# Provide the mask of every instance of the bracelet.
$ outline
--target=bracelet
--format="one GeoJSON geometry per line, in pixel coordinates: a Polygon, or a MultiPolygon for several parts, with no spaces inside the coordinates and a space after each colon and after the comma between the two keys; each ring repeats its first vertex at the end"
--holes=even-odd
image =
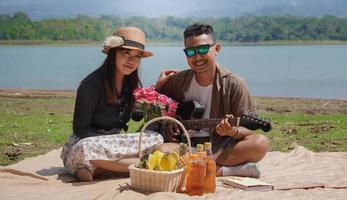
{"type": "Polygon", "coordinates": [[[240,121],[240,117],[237,117],[237,121],[236,126],[237,128],[236,133],[233,137],[233,138],[237,136],[239,133],[239,127],[240,121]]]}
{"type": "Polygon", "coordinates": [[[239,127],[237,126],[236,134],[233,136],[232,135],[233,138],[237,136],[239,133],[239,127]]]}

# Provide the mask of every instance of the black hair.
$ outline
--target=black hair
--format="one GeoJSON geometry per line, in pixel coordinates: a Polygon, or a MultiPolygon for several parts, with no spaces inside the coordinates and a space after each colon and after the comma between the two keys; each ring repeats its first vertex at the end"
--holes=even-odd
{"type": "Polygon", "coordinates": [[[141,85],[140,80],[138,74],[138,69],[137,69],[133,72],[130,74],[125,76],[123,82],[122,94],[118,94],[116,89],[115,86],[115,82],[116,64],[116,52],[121,49],[119,48],[114,48],[110,49],[106,58],[104,62],[101,66],[103,83],[104,89],[106,93],[106,97],[107,103],[114,104],[115,104],[117,99],[118,99],[122,96],[129,104],[130,102],[129,106],[132,106],[134,102],[133,101],[132,95],[133,91],[141,85]]]}
{"type": "Polygon", "coordinates": [[[210,35],[214,43],[216,42],[215,33],[214,35],[213,27],[211,25],[207,24],[198,23],[194,23],[186,28],[184,32],[184,40],[185,42],[187,38],[193,36],[198,36],[203,34],[210,35]]]}

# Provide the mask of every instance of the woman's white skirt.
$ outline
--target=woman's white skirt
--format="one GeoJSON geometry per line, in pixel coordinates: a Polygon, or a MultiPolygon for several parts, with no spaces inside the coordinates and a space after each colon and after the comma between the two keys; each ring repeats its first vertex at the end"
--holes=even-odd
{"type": "MultiPolygon", "coordinates": [[[[64,165],[73,176],[79,169],[86,168],[93,174],[96,168],[96,167],[88,161],[93,160],[103,160],[114,161],[122,159],[122,158],[138,156],[139,150],[139,137],[140,133],[128,133],[124,134],[118,134],[89,137],[82,139],[78,138],[75,134],[71,134],[68,140],[65,144],[62,151],[60,156],[64,163],[64,165]]],[[[145,152],[151,153],[154,147],[159,144],[163,144],[163,137],[159,133],[152,131],[146,130],[143,134],[141,144],[141,149],[145,152]]]]}

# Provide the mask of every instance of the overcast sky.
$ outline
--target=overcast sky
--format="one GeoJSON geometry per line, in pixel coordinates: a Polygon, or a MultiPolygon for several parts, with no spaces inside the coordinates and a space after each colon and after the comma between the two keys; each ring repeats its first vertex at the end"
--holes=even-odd
{"type": "Polygon", "coordinates": [[[298,12],[304,14],[306,13],[314,15],[337,13],[347,13],[347,1],[343,0],[0,0],[0,14],[11,14],[17,11],[23,11],[27,13],[34,19],[61,17],[74,17],[79,14],[92,16],[109,15],[128,17],[129,16],[137,16],[156,17],[166,15],[180,17],[188,17],[192,16],[203,17],[237,17],[248,14],[265,15],[268,13],[285,12],[293,13],[298,12]]]}

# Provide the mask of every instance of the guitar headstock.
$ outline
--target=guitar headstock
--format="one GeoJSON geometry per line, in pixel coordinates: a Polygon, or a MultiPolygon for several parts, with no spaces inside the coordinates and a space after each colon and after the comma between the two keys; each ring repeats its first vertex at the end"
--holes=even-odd
{"type": "Polygon", "coordinates": [[[272,129],[271,120],[260,116],[254,112],[247,112],[249,113],[245,114],[241,117],[240,118],[240,125],[245,127],[251,130],[255,130],[260,129],[266,132],[270,131],[272,129]]]}

